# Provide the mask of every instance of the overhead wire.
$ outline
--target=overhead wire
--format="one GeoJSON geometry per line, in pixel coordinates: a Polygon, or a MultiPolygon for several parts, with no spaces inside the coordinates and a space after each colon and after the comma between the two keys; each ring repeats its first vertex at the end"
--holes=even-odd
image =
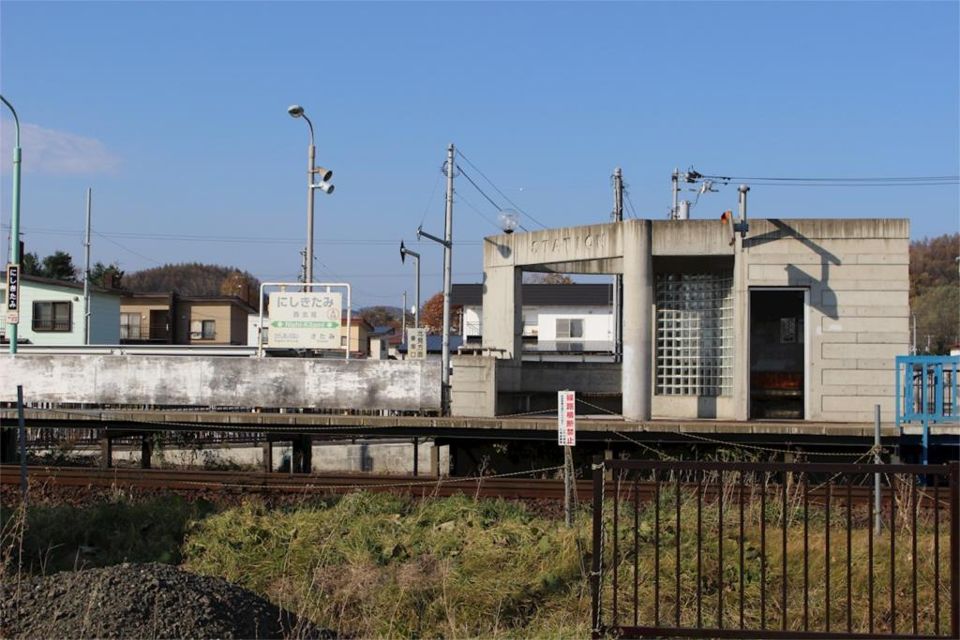
{"type": "Polygon", "coordinates": [[[702,174],[691,167],[688,171],[686,181],[695,183],[701,180],[709,180],[718,181],[725,185],[735,180],[749,182],[755,185],[772,186],[813,187],[885,187],[960,185],[960,176],[953,175],[931,176],[918,176],[856,177],[852,176],[842,177],[755,176],[737,176],[702,174]]]}
{"type": "Polygon", "coordinates": [[[510,198],[478,167],[464,155],[460,149],[457,149],[457,154],[494,188],[497,192],[502,197],[515,209],[543,228],[548,227],[523,209],[510,198]]]}

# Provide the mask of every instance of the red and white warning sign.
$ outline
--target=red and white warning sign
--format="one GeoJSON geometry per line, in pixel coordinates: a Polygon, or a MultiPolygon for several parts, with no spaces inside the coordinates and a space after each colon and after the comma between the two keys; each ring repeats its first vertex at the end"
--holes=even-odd
{"type": "Polygon", "coordinates": [[[558,391],[558,444],[561,446],[575,446],[576,442],[576,424],[575,391],[569,390],[558,391]]]}

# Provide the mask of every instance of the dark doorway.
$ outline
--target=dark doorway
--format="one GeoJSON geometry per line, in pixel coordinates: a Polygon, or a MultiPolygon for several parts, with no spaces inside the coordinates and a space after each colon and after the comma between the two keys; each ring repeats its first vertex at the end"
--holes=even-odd
{"type": "Polygon", "coordinates": [[[149,340],[170,343],[169,320],[169,312],[166,310],[150,310],[149,340]]]}
{"type": "Polygon", "coordinates": [[[785,419],[804,419],[805,364],[804,290],[755,290],[750,293],[750,418],[785,419]]]}

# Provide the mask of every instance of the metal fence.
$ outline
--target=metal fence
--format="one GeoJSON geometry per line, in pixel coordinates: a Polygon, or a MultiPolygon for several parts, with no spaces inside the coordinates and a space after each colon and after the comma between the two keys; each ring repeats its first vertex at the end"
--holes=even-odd
{"type": "Polygon", "coordinates": [[[595,460],[593,482],[592,628],[594,637],[688,637],[923,638],[960,637],[960,494],[960,465],[886,465],[795,463],[729,463],[595,460]],[[874,485],[877,472],[883,480],[878,493],[874,485]]]}

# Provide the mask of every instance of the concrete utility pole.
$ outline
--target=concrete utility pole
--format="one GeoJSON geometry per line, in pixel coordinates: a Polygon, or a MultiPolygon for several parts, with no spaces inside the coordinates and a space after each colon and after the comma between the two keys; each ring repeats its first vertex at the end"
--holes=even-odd
{"type": "Polygon", "coordinates": [[[406,325],[407,303],[407,292],[404,290],[402,300],[402,331],[401,335],[405,340],[406,334],[406,325]]]}
{"type": "MultiPolygon", "coordinates": [[[[614,275],[613,290],[614,357],[615,362],[620,362],[622,358],[622,295],[623,291],[622,274],[614,275]]],[[[614,220],[618,223],[623,221],[623,184],[621,167],[616,167],[614,173],[614,220]]]]}
{"type": "Polygon", "coordinates": [[[442,399],[443,413],[449,416],[450,406],[450,349],[449,345],[450,331],[450,300],[452,284],[452,237],[454,181],[455,157],[455,147],[452,142],[448,147],[448,151],[446,167],[447,179],[444,238],[444,262],[443,285],[444,290],[443,307],[442,364],[442,399]]]}
{"type": "Polygon", "coordinates": [[[86,216],[85,251],[84,290],[85,326],[85,344],[89,346],[91,337],[91,317],[90,283],[91,235],[91,220],[92,188],[87,188],[86,201],[86,216]]]}
{"type": "Polygon", "coordinates": [[[669,219],[674,220],[678,218],[679,210],[679,169],[675,168],[671,176],[672,188],[672,205],[669,219]]]}
{"type": "MultiPolygon", "coordinates": [[[[21,176],[21,160],[22,156],[21,143],[21,130],[18,116],[11,103],[0,94],[0,99],[10,110],[14,118],[16,135],[16,140],[13,152],[12,172],[13,176],[12,201],[12,211],[10,237],[10,264],[19,267],[21,259],[20,252],[20,198],[21,176]]],[[[18,341],[18,322],[8,322],[6,331],[9,339],[9,354],[16,354],[18,341]]]]}

